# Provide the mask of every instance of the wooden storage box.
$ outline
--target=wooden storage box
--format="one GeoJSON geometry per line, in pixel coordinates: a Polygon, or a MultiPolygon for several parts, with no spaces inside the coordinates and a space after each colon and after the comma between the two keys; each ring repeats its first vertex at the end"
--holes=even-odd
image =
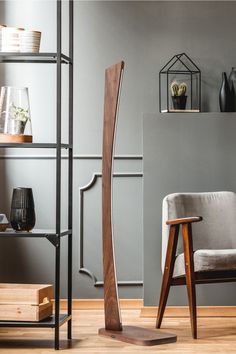
{"type": "Polygon", "coordinates": [[[39,321],[44,319],[52,315],[52,307],[53,289],[52,285],[40,284],[22,284],[4,283],[0,283],[0,321],[39,321]]]}

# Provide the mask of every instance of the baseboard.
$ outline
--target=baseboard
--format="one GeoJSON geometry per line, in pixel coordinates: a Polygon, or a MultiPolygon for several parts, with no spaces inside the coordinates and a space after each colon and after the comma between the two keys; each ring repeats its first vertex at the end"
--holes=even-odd
{"type": "MultiPolygon", "coordinates": [[[[99,309],[103,309],[104,307],[104,300],[102,299],[73,299],[72,302],[72,309],[75,310],[86,310],[99,309]]],[[[143,308],[143,300],[141,299],[120,299],[120,305],[121,309],[135,309],[139,310],[139,309],[143,308]]],[[[61,311],[62,310],[66,310],[67,308],[67,300],[65,299],[61,299],[60,304],[61,311]]]]}
{"type": "MultiPolygon", "coordinates": [[[[236,306],[197,306],[197,313],[198,317],[236,317],[236,306]]],[[[120,305],[121,309],[131,309],[140,310],[140,317],[147,318],[155,318],[157,314],[158,308],[157,306],[143,306],[143,299],[120,299],[120,305]]],[[[103,299],[72,299],[72,310],[103,310],[104,306],[104,302],[103,299]]],[[[165,317],[189,317],[189,311],[188,306],[167,306],[165,312],[165,317]]],[[[60,310],[67,310],[67,299],[61,299],[60,304],[60,310]]]]}
{"type": "MultiPolygon", "coordinates": [[[[197,309],[197,316],[200,317],[236,317],[236,306],[198,306],[197,309]]],[[[189,317],[189,308],[186,306],[167,306],[165,312],[164,316],[167,317],[189,317]]],[[[140,318],[141,317],[147,317],[152,318],[157,316],[158,307],[146,306],[145,306],[141,308],[140,318]]]]}

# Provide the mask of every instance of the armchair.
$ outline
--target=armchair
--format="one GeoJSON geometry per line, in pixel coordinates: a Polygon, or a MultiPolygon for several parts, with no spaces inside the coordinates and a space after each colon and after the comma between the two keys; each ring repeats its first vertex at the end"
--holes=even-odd
{"type": "Polygon", "coordinates": [[[171,194],[165,197],[163,201],[162,216],[162,268],[163,276],[159,303],[156,327],[160,329],[168,297],[170,286],[187,285],[187,290],[191,322],[192,336],[196,339],[197,335],[196,293],[194,285],[199,284],[236,281],[236,193],[230,192],[212,192],[210,193],[197,193],[171,194]],[[182,243],[179,234],[180,227],[182,230],[182,243]]]}

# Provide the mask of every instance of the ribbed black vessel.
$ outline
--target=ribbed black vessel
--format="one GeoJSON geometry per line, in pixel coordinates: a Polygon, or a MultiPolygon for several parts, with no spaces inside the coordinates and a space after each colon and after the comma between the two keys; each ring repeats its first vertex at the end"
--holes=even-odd
{"type": "Polygon", "coordinates": [[[12,197],[11,210],[10,220],[12,228],[17,231],[31,231],[35,225],[36,218],[35,217],[35,211],[34,204],[33,193],[31,188],[14,188],[12,197]]]}
{"type": "Polygon", "coordinates": [[[233,112],[236,112],[236,68],[234,67],[233,66],[229,77],[229,84],[231,95],[231,107],[233,112]]]}
{"type": "Polygon", "coordinates": [[[232,110],[232,105],[231,94],[229,85],[226,73],[224,71],[222,74],[222,82],[219,95],[219,99],[220,111],[223,112],[231,112],[232,110]]]}

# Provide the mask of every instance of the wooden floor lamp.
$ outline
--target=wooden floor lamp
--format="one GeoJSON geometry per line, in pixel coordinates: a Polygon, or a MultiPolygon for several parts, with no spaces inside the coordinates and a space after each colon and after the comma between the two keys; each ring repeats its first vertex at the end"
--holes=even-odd
{"type": "Polygon", "coordinates": [[[104,289],[105,328],[99,330],[99,335],[107,336],[122,341],[135,344],[148,346],[174,342],[178,339],[176,336],[171,334],[162,332],[157,330],[153,330],[131,326],[122,326],[119,304],[114,253],[114,249],[112,227],[112,174],[115,132],[117,117],[117,112],[122,75],[124,68],[124,63],[123,61],[106,69],[105,76],[105,90],[104,113],[103,140],[102,173],[102,216],[103,250],[103,267],[104,289]]]}

